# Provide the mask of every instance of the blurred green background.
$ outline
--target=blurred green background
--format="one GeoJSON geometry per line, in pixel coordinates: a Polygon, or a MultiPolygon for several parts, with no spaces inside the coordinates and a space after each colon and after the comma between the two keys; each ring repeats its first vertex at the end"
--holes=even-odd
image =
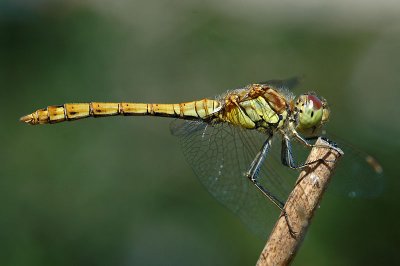
{"type": "Polygon", "coordinates": [[[0,195],[0,265],[254,265],[264,244],[245,227],[236,216],[215,201],[200,184],[185,161],[177,140],[169,134],[169,119],[141,117],[119,117],[87,120],[48,126],[30,127],[18,122],[19,117],[45,106],[70,102],[103,101],[176,102],[211,97],[245,84],[263,80],[305,75],[305,80],[298,91],[314,90],[328,99],[332,109],[331,131],[375,155],[384,166],[386,189],[378,199],[346,199],[327,193],[293,265],[385,265],[398,263],[400,228],[398,223],[400,186],[399,171],[400,27],[400,5],[395,1],[320,1],[248,1],[105,1],[99,0],[77,1],[4,1],[0,3],[0,106],[1,110],[0,195]]]}

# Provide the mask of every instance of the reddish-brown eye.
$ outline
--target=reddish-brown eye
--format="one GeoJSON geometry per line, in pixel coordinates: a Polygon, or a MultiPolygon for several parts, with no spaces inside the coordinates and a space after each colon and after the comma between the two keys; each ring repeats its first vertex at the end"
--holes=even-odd
{"type": "Polygon", "coordinates": [[[308,95],[308,100],[312,102],[313,103],[312,105],[314,110],[318,110],[322,108],[323,105],[320,99],[314,95],[308,95]]]}

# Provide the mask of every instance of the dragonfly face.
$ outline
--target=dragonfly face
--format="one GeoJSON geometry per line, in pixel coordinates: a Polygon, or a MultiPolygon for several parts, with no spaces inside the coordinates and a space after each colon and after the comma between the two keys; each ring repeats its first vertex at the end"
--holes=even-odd
{"type": "Polygon", "coordinates": [[[313,135],[322,125],[328,121],[329,117],[329,111],[327,103],[324,99],[320,99],[312,93],[300,95],[295,102],[294,111],[294,115],[297,123],[296,130],[306,135],[313,135]]]}

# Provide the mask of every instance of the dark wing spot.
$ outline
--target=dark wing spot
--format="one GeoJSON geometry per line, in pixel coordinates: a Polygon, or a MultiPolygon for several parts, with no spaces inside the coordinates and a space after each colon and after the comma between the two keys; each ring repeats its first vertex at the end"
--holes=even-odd
{"type": "Polygon", "coordinates": [[[312,110],[311,115],[312,118],[314,114],[314,113],[312,110]]]}

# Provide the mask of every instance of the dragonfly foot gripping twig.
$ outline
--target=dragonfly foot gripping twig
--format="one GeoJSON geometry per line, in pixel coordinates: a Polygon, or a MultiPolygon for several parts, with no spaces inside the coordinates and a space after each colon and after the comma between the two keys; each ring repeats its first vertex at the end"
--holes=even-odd
{"type": "MultiPolygon", "coordinates": [[[[326,189],[333,171],[337,162],[341,155],[336,150],[324,148],[320,146],[312,149],[307,161],[311,162],[316,160],[316,163],[304,169],[300,174],[295,187],[289,196],[284,208],[287,216],[290,221],[290,228],[284,215],[280,216],[263,250],[257,263],[258,266],[269,265],[288,265],[293,259],[303,239],[315,211],[318,206],[323,194],[326,189]],[[296,236],[292,235],[295,230],[296,236]],[[323,159],[322,163],[319,159],[323,159]]],[[[322,145],[330,145],[320,138],[315,144],[322,145]]]]}

